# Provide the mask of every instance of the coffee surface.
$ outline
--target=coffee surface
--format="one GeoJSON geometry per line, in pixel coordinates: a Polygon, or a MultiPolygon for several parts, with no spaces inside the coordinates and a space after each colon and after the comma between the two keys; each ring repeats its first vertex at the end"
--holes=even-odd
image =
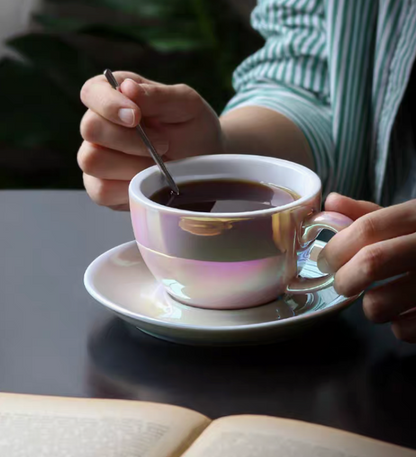
{"type": "Polygon", "coordinates": [[[209,180],[191,181],[179,184],[180,196],[172,196],[171,191],[168,187],[161,189],[151,196],[150,199],[155,202],[162,205],[185,210],[197,212],[210,212],[214,213],[241,212],[261,210],[268,209],[285,205],[299,199],[299,196],[294,192],[286,188],[249,181],[241,180],[220,179],[216,180],[209,180]]]}

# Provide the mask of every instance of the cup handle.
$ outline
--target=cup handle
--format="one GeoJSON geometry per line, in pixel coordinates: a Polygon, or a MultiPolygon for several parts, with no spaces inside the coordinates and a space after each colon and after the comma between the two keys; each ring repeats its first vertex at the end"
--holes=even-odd
{"type": "MultiPolygon", "coordinates": [[[[300,243],[302,247],[306,247],[316,239],[322,230],[327,229],[335,233],[337,233],[352,224],[353,222],[349,217],[335,212],[326,212],[324,211],[311,216],[303,223],[302,230],[302,235],[300,239],[300,243]]],[[[297,277],[290,281],[286,289],[286,293],[291,294],[300,294],[316,292],[332,285],[334,281],[334,274],[332,274],[317,278],[307,278],[297,277]]]]}

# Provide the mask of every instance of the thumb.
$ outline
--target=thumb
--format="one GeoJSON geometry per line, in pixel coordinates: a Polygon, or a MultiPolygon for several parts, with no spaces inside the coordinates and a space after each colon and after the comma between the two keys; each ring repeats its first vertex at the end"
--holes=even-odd
{"type": "Polygon", "coordinates": [[[131,79],[125,79],[120,87],[121,92],[134,102],[140,107],[143,117],[154,117],[163,123],[179,123],[186,122],[194,118],[197,114],[203,102],[203,100],[195,90],[183,84],[174,85],[152,84],[139,84],[131,79]]]}
{"type": "Polygon", "coordinates": [[[325,211],[333,211],[341,213],[349,217],[353,220],[355,220],[367,214],[382,208],[378,205],[371,202],[359,200],[356,200],[336,193],[332,193],[328,195],[325,204],[325,211]]]}

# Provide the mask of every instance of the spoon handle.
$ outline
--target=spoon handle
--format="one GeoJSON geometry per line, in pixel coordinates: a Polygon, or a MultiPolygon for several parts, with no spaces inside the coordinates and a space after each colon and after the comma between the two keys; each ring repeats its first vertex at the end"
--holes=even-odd
{"type": "MultiPolygon", "coordinates": [[[[161,172],[165,178],[171,190],[177,195],[179,195],[179,189],[177,185],[168,170],[164,162],[160,156],[155,149],[145,132],[139,123],[135,128],[147,148],[149,153],[154,161],[158,166],[161,172]]],[[[119,90],[119,85],[111,70],[107,69],[104,71],[104,75],[110,84],[114,89],[119,90]]]]}

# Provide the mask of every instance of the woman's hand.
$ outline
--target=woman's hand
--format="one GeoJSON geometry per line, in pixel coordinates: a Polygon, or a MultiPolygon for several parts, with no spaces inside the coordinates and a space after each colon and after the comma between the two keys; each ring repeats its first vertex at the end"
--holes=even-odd
{"type": "Polygon", "coordinates": [[[364,312],[369,319],[377,323],[392,322],[392,329],[396,337],[407,342],[416,342],[416,200],[386,208],[382,208],[370,202],[358,201],[336,194],[331,194],[327,199],[324,209],[342,213],[354,220],[353,224],[332,238],[320,255],[318,265],[322,272],[329,273],[335,272],[335,288],[341,295],[352,296],[369,287],[373,282],[390,278],[398,275],[402,276],[366,292],[363,302],[364,312]]]}
{"type": "Polygon", "coordinates": [[[128,186],[131,179],[139,172],[154,164],[134,127],[141,122],[154,146],[166,161],[195,155],[223,153],[224,143],[218,117],[212,109],[197,92],[185,85],[165,85],[150,81],[136,74],[127,72],[115,72],[114,74],[120,85],[120,92],[113,89],[103,75],[95,77],[86,82],[81,91],[81,98],[88,110],[81,121],[81,134],[84,140],[78,153],[78,162],[84,173],[84,183],[89,195],[96,203],[116,209],[128,209],[128,186]]]}

